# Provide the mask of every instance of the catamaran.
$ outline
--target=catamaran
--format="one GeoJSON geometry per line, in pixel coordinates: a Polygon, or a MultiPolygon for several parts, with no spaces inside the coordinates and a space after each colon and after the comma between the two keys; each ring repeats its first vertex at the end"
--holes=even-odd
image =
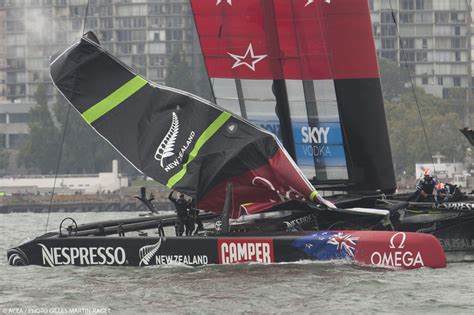
{"type": "Polygon", "coordinates": [[[251,262],[268,263],[307,260],[344,260],[366,265],[402,268],[445,267],[447,261],[462,261],[471,258],[473,211],[432,209],[416,212],[406,203],[390,197],[396,188],[378,68],[367,0],[338,1],[262,0],[228,1],[192,0],[191,4],[208,74],[213,87],[214,101],[210,102],[189,93],[148,81],[101,47],[96,36],[91,32],[51,58],[51,77],[58,90],[91,127],[141,172],[170,188],[193,197],[206,227],[192,236],[165,235],[166,228],[177,225],[177,215],[159,215],[143,189],[140,198],[151,211],[146,216],[124,220],[112,220],[79,225],[73,218],[62,221],[58,232],[50,232],[8,250],[8,262],[13,265],[116,265],[143,266],[167,264],[203,265],[251,262]],[[328,199],[321,191],[338,191],[328,199]]]}

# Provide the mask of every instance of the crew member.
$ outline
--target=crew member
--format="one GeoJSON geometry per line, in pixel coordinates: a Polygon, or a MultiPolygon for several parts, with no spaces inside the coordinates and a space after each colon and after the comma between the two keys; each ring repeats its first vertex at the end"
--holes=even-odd
{"type": "Polygon", "coordinates": [[[186,200],[184,194],[180,193],[179,192],[178,197],[177,199],[173,197],[174,190],[170,192],[169,197],[168,197],[171,202],[173,202],[176,208],[177,214],[177,218],[176,235],[178,236],[182,236],[184,232],[189,216],[189,212],[190,202],[186,200]]]}
{"type": "Polygon", "coordinates": [[[436,206],[437,207],[441,204],[450,200],[450,194],[448,186],[440,182],[437,185],[436,189],[436,193],[434,196],[434,198],[436,206]]]}
{"type": "Polygon", "coordinates": [[[448,193],[449,191],[449,201],[452,202],[458,202],[463,200],[463,194],[459,187],[456,185],[448,183],[446,183],[444,184],[447,191],[448,193]]]}
{"type": "Polygon", "coordinates": [[[189,209],[189,215],[187,231],[187,236],[188,234],[188,230],[190,230],[189,235],[193,234],[192,233],[195,229],[197,223],[197,231],[203,230],[204,229],[202,221],[200,217],[199,216],[199,211],[196,207],[196,203],[194,198],[191,203],[191,205],[189,209]]]}
{"type": "Polygon", "coordinates": [[[429,169],[425,169],[423,178],[417,183],[416,187],[416,191],[412,197],[411,198],[412,200],[421,202],[432,201],[433,195],[433,193],[438,183],[438,181],[430,174],[430,170],[429,169]]]}

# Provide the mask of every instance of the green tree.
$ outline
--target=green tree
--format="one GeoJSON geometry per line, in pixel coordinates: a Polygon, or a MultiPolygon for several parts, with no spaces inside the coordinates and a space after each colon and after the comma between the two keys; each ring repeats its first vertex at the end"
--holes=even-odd
{"type": "Polygon", "coordinates": [[[46,85],[40,85],[35,94],[36,106],[30,110],[29,134],[21,145],[19,150],[18,159],[19,166],[25,166],[26,168],[39,170],[42,174],[47,174],[55,172],[57,164],[57,158],[59,150],[59,130],[55,125],[50,111],[47,102],[46,85]]]}
{"type": "MultiPolygon", "coordinates": [[[[427,143],[423,131],[423,125],[420,119],[415,99],[413,93],[408,92],[401,96],[400,100],[396,102],[385,102],[392,151],[396,174],[400,175],[404,171],[410,173],[414,173],[415,163],[431,161],[427,143]]],[[[467,142],[460,134],[459,129],[462,125],[462,121],[459,116],[445,100],[427,94],[421,89],[417,88],[416,92],[432,155],[439,151],[439,152],[447,157],[448,160],[454,160],[461,161],[464,157],[467,146],[467,142]]]]}
{"type": "Polygon", "coordinates": [[[463,123],[466,128],[471,126],[470,112],[474,102],[472,99],[472,94],[468,94],[469,92],[467,88],[454,87],[446,89],[447,99],[450,103],[454,107],[461,117],[464,117],[463,123]]]}
{"type": "Polygon", "coordinates": [[[10,154],[8,150],[2,149],[4,150],[0,150],[0,173],[4,173],[9,164],[9,162],[10,154]]]}
{"type": "Polygon", "coordinates": [[[79,113],[72,109],[69,110],[69,117],[67,118],[69,105],[63,100],[54,105],[53,110],[60,127],[58,128],[62,131],[66,128],[63,146],[63,150],[60,169],[61,173],[81,174],[103,172],[111,169],[111,161],[115,159],[119,160],[121,171],[131,175],[136,173],[135,169],[108,143],[85,122],[79,113]],[[67,119],[67,126],[65,125],[67,119]]]}
{"type": "Polygon", "coordinates": [[[50,174],[57,171],[59,153],[62,146],[62,154],[59,163],[60,167],[58,172],[64,174],[73,174],[96,173],[110,170],[112,159],[119,159],[121,171],[131,175],[136,174],[136,170],[124,159],[83,120],[79,113],[71,109],[67,118],[69,104],[64,99],[54,105],[51,111],[47,103],[46,86],[41,84],[35,95],[36,105],[30,111],[29,133],[20,147],[18,155],[18,166],[24,166],[32,171],[38,171],[44,174],[50,174]],[[64,143],[62,140],[64,132],[64,143]]]}
{"type": "Polygon", "coordinates": [[[165,85],[171,87],[177,88],[188,92],[195,93],[197,89],[193,82],[193,71],[186,60],[186,56],[183,50],[176,50],[170,57],[168,61],[168,66],[166,72],[165,85]]]}
{"type": "Polygon", "coordinates": [[[195,70],[194,75],[194,81],[195,85],[193,93],[205,99],[213,101],[213,96],[211,88],[211,81],[209,80],[207,71],[204,63],[204,59],[202,58],[196,58],[194,62],[194,66],[195,70]]]}
{"type": "MultiPolygon", "coordinates": [[[[20,146],[17,159],[17,165],[26,167],[31,172],[40,172],[45,175],[55,173],[58,165],[59,153],[62,147],[62,153],[58,173],[63,174],[81,174],[102,172],[111,170],[111,161],[115,159],[119,160],[120,171],[133,176],[139,172],[106,141],[99,135],[84,121],[79,113],[70,107],[66,100],[62,99],[50,108],[47,102],[46,85],[40,85],[35,95],[36,104],[30,111],[29,133],[20,146]]],[[[4,154],[0,151],[0,169],[1,171],[4,154]]]]}
{"type": "Polygon", "coordinates": [[[380,73],[383,93],[385,100],[392,100],[400,97],[406,91],[405,84],[409,81],[407,73],[406,68],[400,68],[396,62],[383,58],[379,58],[380,73]]]}

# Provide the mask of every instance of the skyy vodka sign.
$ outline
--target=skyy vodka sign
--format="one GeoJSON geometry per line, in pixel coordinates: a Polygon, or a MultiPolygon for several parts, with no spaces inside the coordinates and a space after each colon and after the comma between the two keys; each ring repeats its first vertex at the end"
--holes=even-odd
{"type": "MultiPolygon", "coordinates": [[[[322,167],[346,167],[346,163],[341,129],[339,121],[332,121],[320,120],[314,124],[309,124],[307,120],[301,119],[294,119],[292,123],[293,139],[294,137],[296,156],[298,165],[313,167],[315,163],[322,167]]],[[[275,134],[279,137],[281,136],[279,122],[275,120],[268,120],[260,119],[251,121],[257,125],[275,134]]]]}

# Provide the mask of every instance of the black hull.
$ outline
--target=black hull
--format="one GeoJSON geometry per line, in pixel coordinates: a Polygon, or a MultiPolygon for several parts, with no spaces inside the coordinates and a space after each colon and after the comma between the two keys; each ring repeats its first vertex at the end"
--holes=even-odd
{"type": "MultiPolygon", "coordinates": [[[[11,249],[7,253],[9,265],[20,266],[35,265],[49,267],[65,265],[88,266],[106,265],[111,266],[129,266],[142,267],[156,265],[183,265],[196,266],[212,264],[226,264],[239,262],[226,262],[219,254],[219,241],[227,239],[244,239],[272,241],[273,256],[266,261],[264,256],[262,263],[298,262],[304,260],[318,260],[291,246],[299,236],[260,237],[153,237],[82,237],[38,239],[11,249]],[[149,261],[145,262],[140,255],[140,249],[149,246],[157,245],[160,240],[159,253],[152,255],[149,261]],[[74,257],[70,262],[70,248],[87,249],[86,258],[74,257]],[[44,254],[45,247],[50,255],[44,254]],[[54,257],[60,257],[57,261],[54,257]]],[[[474,239],[465,238],[461,233],[458,237],[445,232],[436,235],[446,255],[447,263],[462,262],[474,262],[474,239]]],[[[469,228],[468,224],[462,228],[469,228]]]]}
{"type": "Polygon", "coordinates": [[[448,258],[448,261],[455,262],[470,262],[474,261],[474,216],[468,218],[464,218],[450,224],[446,224],[443,226],[438,225],[436,230],[432,234],[438,238],[448,258]]]}
{"type": "MultiPolygon", "coordinates": [[[[231,231],[225,236],[219,236],[220,231],[209,229],[204,234],[187,237],[166,237],[160,227],[173,227],[176,223],[176,217],[172,215],[152,215],[146,217],[98,222],[76,226],[68,233],[63,228],[63,236],[56,233],[49,233],[8,251],[8,260],[10,265],[37,265],[44,266],[75,265],[79,266],[98,265],[127,266],[143,266],[169,264],[197,265],[236,263],[253,261],[267,263],[296,262],[302,260],[320,260],[341,259],[337,255],[333,257],[314,257],[295,245],[301,238],[327,231],[331,234],[342,232],[346,235],[367,234],[382,235],[377,233],[391,233],[385,243],[393,245],[394,235],[419,235],[430,234],[436,237],[448,262],[465,262],[474,261],[474,211],[469,210],[437,209],[426,207],[412,210],[404,204],[392,205],[385,205],[385,209],[390,211],[390,220],[383,219],[379,214],[364,214],[341,209],[337,211],[311,208],[297,208],[298,204],[291,203],[267,213],[266,217],[232,225],[231,231]],[[241,252],[238,260],[225,255],[225,242],[233,242],[236,249],[241,242],[250,244],[247,252],[241,252]],[[131,236],[141,231],[149,230],[151,235],[158,230],[161,237],[146,236],[131,236]],[[260,249],[259,256],[253,255],[260,249]],[[128,236],[117,237],[121,233],[128,236]]],[[[383,208],[375,198],[363,198],[355,201],[345,197],[346,207],[366,207],[383,208]]],[[[200,218],[211,223],[220,219],[214,214],[202,214],[200,218]]]]}
{"type": "MultiPolygon", "coordinates": [[[[36,265],[50,267],[64,265],[89,266],[98,265],[121,266],[134,266],[138,267],[155,265],[170,264],[197,266],[211,264],[226,264],[225,259],[219,255],[218,242],[224,240],[235,240],[240,238],[232,237],[113,237],[71,237],[60,239],[61,238],[38,239],[8,251],[9,263],[17,265],[36,265]],[[152,250],[156,249],[156,253],[151,254],[147,260],[146,255],[140,255],[141,251],[145,253],[147,245],[152,250]],[[70,252],[72,248],[79,250],[79,257],[74,257],[71,262],[70,252]],[[87,248],[87,254],[81,255],[81,248],[87,248]],[[95,248],[91,256],[90,248],[95,248]]],[[[303,252],[297,250],[291,245],[298,237],[282,236],[280,237],[246,237],[242,239],[266,242],[271,239],[273,256],[269,256],[270,252],[260,252],[262,263],[292,262],[307,259],[303,252]]]]}
{"type": "Polygon", "coordinates": [[[446,258],[437,240],[431,236],[414,233],[369,231],[321,231],[312,233],[304,232],[281,236],[258,236],[174,237],[75,237],[63,238],[51,237],[39,238],[15,248],[8,250],[8,260],[11,265],[18,266],[34,265],[52,267],[65,265],[86,266],[129,266],[140,267],[166,265],[178,265],[199,266],[213,264],[230,264],[256,262],[266,264],[296,262],[305,260],[332,261],[337,260],[378,267],[401,268],[410,269],[423,267],[442,268],[446,266],[446,258]],[[353,241],[353,248],[345,248],[333,243],[334,236],[346,244],[353,241]],[[308,250],[308,243],[317,247],[323,243],[327,247],[316,251],[308,250]]]}

